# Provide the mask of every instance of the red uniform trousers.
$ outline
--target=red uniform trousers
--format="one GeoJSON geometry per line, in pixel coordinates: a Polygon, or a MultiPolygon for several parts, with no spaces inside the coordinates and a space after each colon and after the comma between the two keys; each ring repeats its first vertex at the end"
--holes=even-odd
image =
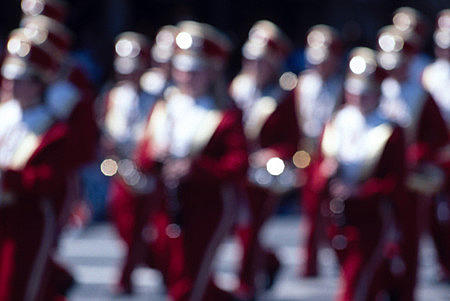
{"type": "Polygon", "coordinates": [[[123,288],[131,290],[132,286],[131,282],[131,275],[135,268],[140,264],[145,264],[161,272],[164,279],[165,284],[169,285],[178,279],[183,267],[183,257],[181,245],[181,237],[170,232],[169,226],[171,222],[164,204],[160,188],[151,195],[136,195],[121,179],[115,178],[111,184],[109,193],[110,209],[110,213],[119,235],[128,246],[127,253],[123,267],[120,282],[123,288]]]}
{"type": "Polygon", "coordinates": [[[376,300],[377,294],[382,290],[385,279],[380,277],[385,259],[383,251],[387,241],[388,222],[384,220],[379,201],[376,197],[368,200],[351,199],[346,201],[345,210],[343,215],[333,220],[328,221],[327,231],[331,245],[335,251],[341,268],[340,289],[336,300],[342,301],[367,300],[376,300]]]}
{"type": "Polygon", "coordinates": [[[80,196],[81,196],[79,179],[77,174],[73,174],[67,184],[68,189],[68,194],[60,206],[56,206],[56,213],[57,227],[52,249],[52,253],[49,259],[48,275],[49,279],[47,287],[45,289],[45,299],[51,300],[55,296],[63,296],[67,295],[67,291],[75,284],[75,280],[70,271],[63,265],[54,259],[54,254],[58,245],[58,241],[59,237],[67,223],[68,219],[73,207],[74,203],[79,200],[80,196]]]}
{"type": "Polygon", "coordinates": [[[430,210],[430,232],[433,239],[441,269],[442,275],[444,279],[450,279],[450,216],[450,194],[446,192],[434,197],[431,203],[430,210]]]}
{"type": "Polygon", "coordinates": [[[311,166],[306,170],[307,178],[307,182],[303,187],[301,193],[301,206],[306,228],[306,246],[305,250],[301,252],[301,258],[305,258],[304,267],[302,273],[305,277],[317,276],[318,272],[318,252],[320,243],[327,240],[325,235],[324,222],[321,210],[322,205],[320,199],[317,194],[312,188],[313,184],[312,174],[311,173],[312,168],[311,166]]]}
{"type": "MultiPolygon", "coordinates": [[[[57,245],[57,241],[65,222],[66,211],[69,211],[71,203],[68,197],[62,204],[57,205],[49,201],[42,201],[42,204],[34,206],[30,205],[16,204],[10,207],[3,209],[1,230],[2,252],[2,265],[6,261],[15,262],[13,258],[21,258],[17,262],[17,268],[14,268],[8,272],[2,273],[3,276],[9,278],[8,273],[16,273],[15,270],[22,274],[23,279],[14,278],[10,283],[15,283],[10,288],[11,292],[16,290],[17,285],[21,286],[27,277],[34,277],[25,275],[32,272],[30,260],[38,261],[45,262],[44,267],[45,274],[41,282],[37,281],[37,285],[39,293],[39,298],[43,300],[64,300],[62,296],[66,295],[67,291],[73,284],[74,280],[70,272],[53,258],[53,254],[57,245]],[[30,213],[30,217],[22,217],[20,212],[30,211],[35,209],[35,214],[30,213]],[[23,229],[22,221],[26,221],[30,228],[23,229]],[[28,264],[28,268],[24,269],[28,264]]],[[[6,286],[0,285],[0,291],[4,291],[0,296],[4,296],[6,293],[6,286]]],[[[0,283],[8,283],[4,278],[0,283]]],[[[21,300],[11,296],[11,300],[21,300]]],[[[4,299],[0,298],[0,300],[9,300],[8,298],[4,299]]]]}
{"type": "Polygon", "coordinates": [[[444,279],[450,279],[450,226],[450,162],[446,162],[440,166],[445,171],[446,175],[444,190],[432,198],[430,208],[430,232],[433,239],[441,269],[442,275],[444,279]]]}
{"type": "Polygon", "coordinates": [[[79,201],[82,193],[77,169],[93,159],[95,155],[98,136],[98,129],[96,125],[95,116],[93,111],[92,90],[86,81],[83,86],[81,79],[85,78],[79,69],[75,68],[70,75],[69,80],[76,84],[82,94],[81,100],[75,107],[68,118],[68,122],[71,126],[70,136],[71,138],[71,147],[77,150],[77,156],[71,156],[69,162],[73,174],[68,176],[67,185],[67,194],[62,202],[56,206],[56,214],[57,226],[56,233],[53,244],[53,249],[48,271],[49,277],[48,285],[46,289],[45,299],[49,300],[54,296],[61,296],[66,295],[68,289],[72,287],[75,281],[72,275],[63,265],[59,263],[53,258],[55,249],[57,248],[58,240],[61,233],[66,225],[75,202],[79,201]],[[80,78],[79,82],[76,78],[80,78]]]}
{"type": "Polygon", "coordinates": [[[222,301],[232,300],[232,295],[218,288],[213,282],[211,274],[212,262],[219,246],[225,238],[230,233],[235,220],[237,204],[236,206],[235,190],[232,186],[223,188],[220,185],[212,183],[199,192],[199,186],[194,183],[186,183],[180,187],[179,193],[181,206],[181,223],[184,259],[184,269],[182,277],[175,283],[169,287],[169,295],[175,300],[185,300],[222,301]]]}
{"type": "Polygon", "coordinates": [[[239,272],[240,285],[240,289],[254,294],[255,290],[266,287],[274,279],[270,279],[278,269],[280,264],[275,254],[271,251],[263,247],[260,240],[260,236],[261,230],[266,221],[270,218],[277,206],[279,201],[279,197],[273,193],[266,189],[248,183],[245,187],[246,199],[248,204],[249,218],[248,224],[238,229],[238,236],[240,240],[243,251],[243,255],[241,263],[241,268],[239,272]],[[257,283],[258,280],[264,280],[256,276],[263,273],[269,276],[268,283],[257,283]]]}
{"type": "Polygon", "coordinates": [[[397,300],[414,300],[415,288],[417,276],[419,244],[420,236],[419,206],[419,202],[424,201],[415,193],[410,191],[406,191],[403,196],[398,198],[395,205],[395,219],[399,232],[399,236],[397,241],[390,253],[385,259],[384,268],[389,274],[385,279],[385,289],[391,297],[397,300]]]}
{"type": "Polygon", "coordinates": [[[45,297],[43,288],[49,280],[49,255],[54,243],[56,232],[56,216],[53,204],[48,200],[40,201],[42,202],[14,204],[7,208],[1,209],[0,248],[0,300],[4,301],[41,300],[50,300],[45,297]]]}

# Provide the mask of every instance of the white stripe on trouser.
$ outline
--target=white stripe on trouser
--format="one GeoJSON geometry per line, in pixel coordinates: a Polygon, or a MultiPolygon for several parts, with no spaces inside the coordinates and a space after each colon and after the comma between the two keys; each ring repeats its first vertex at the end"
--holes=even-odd
{"type": "Polygon", "coordinates": [[[359,273],[360,277],[355,288],[355,296],[354,300],[362,301],[367,299],[368,292],[370,288],[370,285],[377,269],[383,260],[383,250],[388,240],[392,235],[391,231],[395,231],[392,220],[392,212],[388,211],[390,208],[381,207],[380,210],[380,215],[382,218],[382,227],[378,244],[372,252],[373,254],[363,269],[359,273]]]}
{"type": "Polygon", "coordinates": [[[195,279],[190,301],[201,301],[203,297],[210,278],[211,266],[216,251],[223,239],[230,231],[234,222],[235,206],[236,199],[234,195],[234,188],[230,186],[225,186],[222,192],[223,213],[216,230],[209,243],[204,254],[196,279],[195,279]]]}
{"type": "Polygon", "coordinates": [[[255,285],[257,297],[264,289],[264,285],[261,281],[257,281],[257,279],[264,279],[264,274],[267,269],[267,259],[265,250],[261,242],[260,236],[262,232],[263,227],[268,218],[272,215],[273,211],[277,208],[282,198],[270,194],[266,200],[264,200],[263,209],[263,218],[262,216],[263,222],[259,225],[258,233],[251,233],[257,237],[255,242],[256,246],[254,249],[251,269],[254,273],[254,279],[251,279],[251,283],[255,285]]]}
{"type": "Polygon", "coordinates": [[[76,171],[71,174],[68,178],[66,182],[67,191],[66,196],[63,201],[59,216],[57,218],[57,226],[58,232],[56,235],[58,237],[62,229],[69,219],[73,206],[77,201],[82,199],[81,190],[81,181],[80,177],[81,171],[76,171]]]}
{"type": "Polygon", "coordinates": [[[49,252],[53,243],[55,227],[55,214],[49,200],[42,200],[40,204],[41,209],[43,214],[44,226],[42,233],[42,237],[40,247],[31,270],[29,280],[26,287],[25,296],[25,301],[35,301],[39,293],[46,265],[48,260],[49,252]]]}

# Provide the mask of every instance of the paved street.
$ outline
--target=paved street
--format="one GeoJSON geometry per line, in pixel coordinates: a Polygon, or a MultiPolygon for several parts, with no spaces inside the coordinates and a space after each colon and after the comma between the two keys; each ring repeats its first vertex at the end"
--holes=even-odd
{"type": "MultiPolygon", "coordinates": [[[[75,275],[79,284],[71,293],[70,300],[76,301],[101,300],[148,300],[157,301],[164,300],[164,290],[159,273],[153,270],[141,268],[137,270],[133,276],[136,284],[137,292],[135,296],[126,298],[114,296],[111,292],[114,284],[118,278],[119,266],[124,252],[124,248],[111,227],[107,224],[98,224],[82,231],[72,231],[67,233],[60,246],[60,255],[63,260],[68,263],[75,275]]],[[[259,299],[267,301],[315,300],[319,301],[332,300],[337,286],[337,270],[335,260],[331,251],[326,249],[320,252],[321,277],[316,279],[300,279],[296,277],[302,263],[297,247],[303,236],[299,231],[300,218],[296,217],[276,217],[269,222],[264,232],[264,242],[275,249],[282,260],[283,268],[273,289],[259,299]]],[[[420,283],[417,294],[420,301],[439,301],[450,300],[450,287],[437,282],[437,268],[435,260],[435,254],[428,239],[424,239],[421,254],[420,283]]],[[[231,238],[221,248],[215,263],[215,276],[219,285],[227,289],[231,289],[236,285],[235,268],[240,256],[240,250],[231,238]]]]}

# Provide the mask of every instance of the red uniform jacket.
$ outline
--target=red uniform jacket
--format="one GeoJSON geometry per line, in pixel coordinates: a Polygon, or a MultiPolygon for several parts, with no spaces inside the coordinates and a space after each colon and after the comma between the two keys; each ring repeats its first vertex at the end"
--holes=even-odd
{"type": "MultiPolygon", "coordinates": [[[[380,157],[372,168],[370,174],[363,179],[357,186],[354,192],[346,203],[345,210],[350,219],[346,221],[352,224],[370,224],[367,220],[377,216],[377,208],[383,199],[396,200],[399,196],[406,172],[405,155],[405,146],[403,130],[399,127],[395,126],[381,153],[380,157]]],[[[336,176],[333,172],[328,172],[334,168],[329,165],[323,152],[319,150],[319,156],[313,163],[311,167],[313,176],[310,182],[309,190],[316,194],[324,201],[329,202],[331,199],[329,188],[330,181],[336,176]]],[[[322,135],[321,146],[323,142],[323,137],[322,135]]]]}
{"type": "MultiPolygon", "coordinates": [[[[246,173],[248,161],[247,155],[246,142],[241,122],[241,112],[235,109],[224,111],[221,120],[210,139],[193,159],[190,173],[180,182],[179,191],[183,196],[181,202],[193,202],[199,205],[208,203],[212,206],[222,203],[222,188],[225,183],[236,183],[243,179],[246,173]]],[[[134,157],[137,168],[141,174],[157,178],[157,189],[135,194],[134,187],[127,185],[123,179],[117,177],[112,186],[112,213],[116,218],[120,234],[127,242],[130,237],[130,227],[132,227],[134,216],[134,209],[144,204],[149,197],[155,202],[154,206],[164,210],[165,204],[164,186],[159,178],[161,167],[161,163],[155,160],[150,150],[153,146],[153,141],[147,134],[138,144],[134,157]],[[119,212],[119,208],[128,208],[129,212],[125,215],[119,212]]],[[[155,104],[149,117],[150,122],[155,109],[159,104],[155,104]]]]}
{"type": "Polygon", "coordinates": [[[254,80],[249,75],[242,73],[233,80],[229,88],[230,94],[234,99],[237,106],[246,110],[245,115],[245,131],[248,142],[252,149],[249,151],[255,151],[266,148],[272,150],[282,159],[290,160],[297,149],[299,138],[299,131],[296,114],[296,102],[294,90],[287,91],[283,90],[278,84],[261,92],[259,98],[252,104],[250,108],[245,108],[251,103],[253,98],[257,96],[254,91],[256,89],[254,80]]]}
{"type": "Polygon", "coordinates": [[[56,207],[60,206],[63,201],[65,196],[68,177],[78,168],[83,164],[92,159],[95,152],[95,144],[97,133],[90,103],[82,101],[75,108],[70,117],[67,121],[57,121],[45,132],[39,145],[23,168],[19,170],[6,170],[3,175],[2,179],[4,190],[14,195],[18,203],[33,203],[45,198],[53,200],[56,207]]]}
{"type": "Polygon", "coordinates": [[[446,144],[449,138],[446,124],[435,101],[433,99],[428,93],[427,98],[422,108],[416,130],[415,135],[415,140],[412,145],[408,146],[408,161],[410,166],[415,166],[418,164],[428,161],[436,161],[436,155],[440,148],[446,144]]]}
{"type": "MultiPolygon", "coordinates": [[[[334,76],[324,81],[314,69],[306,70],[299,74],[298,78],[299,82],[295,90],[296,97],[296,102],[295,106],[297,119],[300,131],[302,133],[299,148],[308,152],[311,157],[315,156],[314,151],[316,151],[320,138],[320,133],[323,129],[324,124],[322,124],[319,134],[316,138],[305,133],[303,127],[306,120],[303,119],[301,110],[305,106],[304,102],[313,102],[305,105],[319,108],[326,105],[328,110],[322,110],[322,116],[319,116],[318,124],[323,122],[326,123],[333,113],[341,107],[344,102],[343,98],[342,79],[337,76],[334,76]],[[327,96],[331,98],[327,103],[322,103],[316,100],[324,95],[320,94],[325,88],[328,93],[327,96]],[[311,93],[311,86],[314,86],[314,93],[311,93]],[[321,86],[317,85],[320,80],[321,86]],[[325,112],[330,114],[328,117],[325,112]]],[[[316,117],[314,115],[308,118],[316,117]]]]}
{"type": "MultiPolygon", "coordinates": [[[[208,196],[217,195],[219,187],[225,183],[238,181],[242,178],[246,171],[247,165],[247,154],[245,138],[241,122],[241,111],[234,109],[224,111],[222,119],[210,139],[193,160],[191,170],[188,176],[182,181],[182,186],[192,187],[195,196],[202,195],[208,196]]],[[[139,145],[135,156],[137,165],[142,172],[158,176],[160,163],[155,161],[148,149],[151,148],[152,140],[144,138],[139,145]]]]}
{"type": "Polygon", "coordinates": [[[297,121],[295,104],[296,106],[295,95],[292,91],[291,93],[286,94],[283,100],[278,105],[274,112],[268,117],[260,131],[257,141],[261,148],[269,148],[277,153],[280,158],[283,159],[290,160],[297,149],[300,138],[300,133],[297,121]]]}

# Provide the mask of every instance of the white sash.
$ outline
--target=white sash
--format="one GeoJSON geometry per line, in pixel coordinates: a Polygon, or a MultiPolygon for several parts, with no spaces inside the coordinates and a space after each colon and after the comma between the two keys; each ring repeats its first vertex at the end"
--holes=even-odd
{"type": "MultiPolygon", "coordinates": [[[[158,152],[160,147],[165,148],[170,141],[162,141],[170,137],[163,137],[167,131],[166,130],[170,125],[168,119],[168,114],[165,102],[164,100],[160,100],[155,105],[149,119],[144,136],[150,141],[148,150],[147,151],[150,156],[158,152]],[[159,138],[155,137],[159,135],[159,138]]],[[[210,110],[205,117],[204,123],[202,125],[197,131],[190,146],[189,156],[195,156],[200,153],[202,149],[206,146],[215,132],[223,117],[223,113],[217,110],[210,110]]]]}
{"type": "MultiPolygon", "coordinates": [[[[369,130],[366,134],[366,139],[370,141],[371,147],[367,153],[364,156],[363,162],[359,171],[357,179],[361,181],[369,177],[373,173],[377,163],[378,163],[385,148],[387,142],[391,136],[394,128],[388,123],[384,123],[369,130]]],[[[322,148],[321,150],[325,158],[334,160],[339,162],[338,156],[339,148],[341,141],[341,136],[338,132],[334,124],[334,119],[328,124],[326,125],[322,142],[322,148]]]]}
{"type": "Polygon", "coordinates": [[[296,90],[295,105],[297,120],[299,128],[305,136],[316,139],[318,140],[325,124],[331,117],[334,110],[335,110],[341,86],[340,78],[334,77],[324,82],[318,73],[314,71],[306,71],[301,74],[299,78],[299,83],[296,90]]]}
{"type": "Polygon", "coordinates": [[[132,113],[133,108],[137,105],[138,97],[136,90],[129,85],[124,85],[113,88],[110,93],[110,97],[106,114],[105,119],[105,127],[109,135],[118,140],[122,140],[130,135],[130,130],[131,130],[129,122],[130,116],[132,113]]]}
{"type": "MultiPolygon", "coordinates": [[[[11,116],[11,119],[15,121],[5,127],[5,128],[0,134],[0,156],[1,168],[6,168],[18,170],[24,167],[40,145],[43,137],[45,133],[53,123],[53,119],[44,105],[40,107],[32,108],[25,112],[17,111],[18,116],[11,116]],[[23,118],[26,118],[27,122],[25,122],[23,118]]],[[[7,105],[5,104],[0,107],[0,110],[9,110],[8,106],[12,106],[13,102],[7,105]]]]}
{"type": "Polygon", "coordinates": [[[22,141],[19,146],[16,150],[8,167],[8,168],[18,170],[22,169],[26,164],[39,146],[42,140],[42,136],[39,136],[33,133],[29,133],[22,141]]]}
{"type": "Polygon", "coordinates": [[[422,111],[426,101],[426,96],[425,92],[422,88],[420,81],[416,82],[409,80],[407,82],[401,83],[392,78],[384,80],[381,87],[382,87],[383,96],[380,105],[381,110],[387,118],[397,123],[405,129],[405,133],[407,144],[411,143],[416,139],[415,134],[422,111]]]}
{"type": "Polygon", "coordinates": [[[267,96],[261,98],[254,104],[246,122],[244,130],[246,135],[248,139],[253,140],[257,139],[265,123],[271,114],[276,110],[277,106],[277,101],[273,97],[267,96]]]}

